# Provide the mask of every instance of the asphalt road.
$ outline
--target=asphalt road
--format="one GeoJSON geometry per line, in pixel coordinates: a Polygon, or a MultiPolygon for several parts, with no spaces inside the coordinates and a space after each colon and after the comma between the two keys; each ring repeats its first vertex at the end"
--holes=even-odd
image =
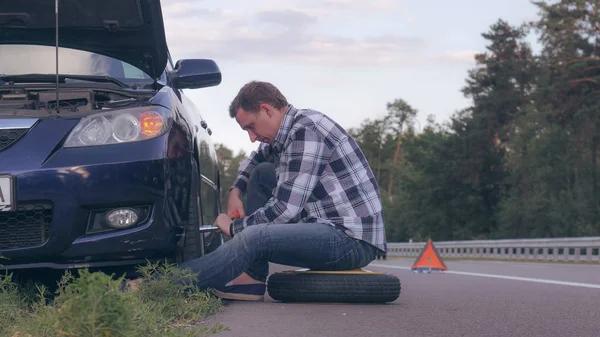
{"type": "MultiPolygon", "coordinates": [[[[586,265],[538,263],[462,261],[445,261],[449,271],[429,274],[413,274],[409,269],[413,261],[404,259],[376,260],[366,269],[394,274],[400,278],[402,286],[401,296],[392,304],[368,305],[278,303],[269,298],[262,302],[227,302],[222,313],[208,320],[208,324],[223,323],[232,330],[219,333],[219,337],[238,336],[249,337],[280,336],[284,337],[317,336],[335,337],[370,336],[437,336],[452,337],[456,336],[541,337],[561,336],[600,337],[600,265],[586,265]]],[[[271,272],[295,268],[273,265],[271,272]]]]}

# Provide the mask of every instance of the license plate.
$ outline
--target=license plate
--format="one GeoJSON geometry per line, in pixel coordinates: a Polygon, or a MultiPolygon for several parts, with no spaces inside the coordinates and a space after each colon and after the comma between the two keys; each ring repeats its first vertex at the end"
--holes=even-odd
{"type": "Polygon", "coordinates": [[[13,211],[15,207],[14,188],[14,178],[10,175],[0,174],[0,212],[4,212],[13,211]]]}

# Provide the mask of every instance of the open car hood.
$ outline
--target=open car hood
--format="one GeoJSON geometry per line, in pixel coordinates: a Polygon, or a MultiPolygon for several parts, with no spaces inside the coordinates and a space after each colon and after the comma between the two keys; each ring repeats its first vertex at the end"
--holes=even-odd
{"type": "MultiPolygon", "coordinates": [[[[59,47],[78,49],[105,55],[124,61],[141,69],[154,78],[159,77],[165,68],[168,57],[160,0],[59,0],[58,10],[59,26],[59,47]]],[[[1,0],[0,5],[0,44],[29,44],[55,46],[56,42],[55,25],[55,0],[1,0]]]]}

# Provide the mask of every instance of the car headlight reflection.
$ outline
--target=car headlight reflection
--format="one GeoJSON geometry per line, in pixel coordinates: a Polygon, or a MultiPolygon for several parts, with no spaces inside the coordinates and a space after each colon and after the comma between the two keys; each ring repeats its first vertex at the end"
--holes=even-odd
{"type": "Polygon", "coordinates": [[[103,112],[84,117],[71,132],[66,141],[64,147],[73,147],[105,145],[139,141],[155,138],[165,133],[169,128],[171,121],[170,113],[166,109],[158,107],[142,107],[133,109],[119,110],[112,110],[108,112],[103,112]]]}

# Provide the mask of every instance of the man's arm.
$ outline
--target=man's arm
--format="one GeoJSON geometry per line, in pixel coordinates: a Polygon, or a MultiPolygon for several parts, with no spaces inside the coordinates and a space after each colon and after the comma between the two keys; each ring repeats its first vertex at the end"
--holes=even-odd
{"type": "Polygon", "coordinates": [[[281,156],[279,167],[279,179],[273,196],[264,207],[258,209],[252,215],[239,219],[235,219],[232,225],[233,234],[238,233],[248,226],[260,223],[287,223],[301,212],[328,163],[332,151],[324,142],[321,136],[310,129],[300,128],[291,134],[292,140],[281,156]]]}

